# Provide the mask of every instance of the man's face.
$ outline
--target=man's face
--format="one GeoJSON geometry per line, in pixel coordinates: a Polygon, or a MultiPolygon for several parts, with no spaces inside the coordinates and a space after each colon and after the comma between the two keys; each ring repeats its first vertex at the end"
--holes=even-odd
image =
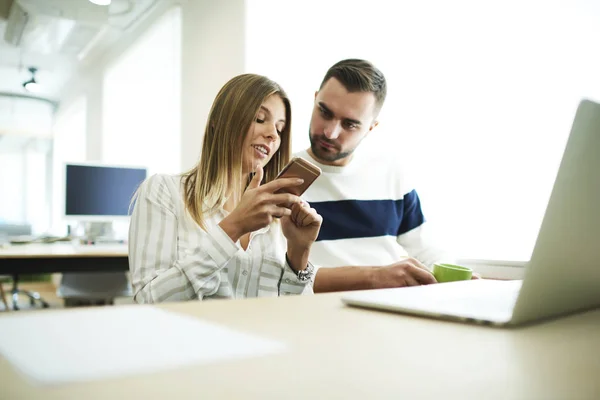
{"type": "Polygon", "coordinates": [[[376,125],[375,116],[376,99],[374,94],[370,92],[348,92],[344,86],[335,78],[330,78],[315,96],[315,102],[309,130],[312,155],[323,164],[341,166],[346,165],[350,160],[352,154],[359,144],[376,125]]]}

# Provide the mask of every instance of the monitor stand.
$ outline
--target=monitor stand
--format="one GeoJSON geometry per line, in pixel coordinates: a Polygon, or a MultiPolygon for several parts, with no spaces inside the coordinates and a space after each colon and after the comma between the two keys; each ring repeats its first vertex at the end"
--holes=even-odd
{"type": "Polygon", "coordinates": [[[106,244],[116,244],[123,243],[123,241],[116,238],[112,222],[83,222],[83,236],[80,237],[80,243],[92,245],[105,243],[106,244]]]}

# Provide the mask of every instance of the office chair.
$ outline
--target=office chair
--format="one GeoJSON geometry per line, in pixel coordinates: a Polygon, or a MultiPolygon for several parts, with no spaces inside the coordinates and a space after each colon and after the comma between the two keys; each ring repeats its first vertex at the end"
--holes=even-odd
{"type": "Polygon", "coordinates": [[[11,296],[12,300],[13,310],[19,310],[19,295],[22,294],[29,298],[30,304],[33,308],[36,304],[36,301],[40,303],[43,308],[48,308],[49,304],[35,291],[29,291],[18,288],[19,276],[18,274],[12,274],[12,281],[13,285],[11,291],[11,296]]]}
{"type": "Polygon", "coordinates": [[[100,305],[113,305],[116,297],[129,297],[133,296],[131,285],[125,272],[86,272],[82,273],[72,272],[73,273],[63,274],[60,285],[56,292],[58,297],[64,300],[65,307],[91,306],[100,305]]]}
{"type": "MultiPolygon", "coordinates": [[[[13,285],[11,291],[12,307],[14,311],[19,310],[19,295],[23,295],[27,297],[32,307],[36,305],[36,302],[39,302],[43,308],[48,308],[49,304],[44,300],[41,297],[38,292],[24,290],[18,288],[19,278],[19,274],[12,274],[11,276],[13,285]]],[[[0,234],[9,238],[12,237],[32,235],[31,225],[21,224],[17,225],[7,224],[0,224],[0,234]]]]}

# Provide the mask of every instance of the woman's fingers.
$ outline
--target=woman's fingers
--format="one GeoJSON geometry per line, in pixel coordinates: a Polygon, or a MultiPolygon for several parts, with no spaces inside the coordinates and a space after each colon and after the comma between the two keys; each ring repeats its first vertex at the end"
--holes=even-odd
{"type": "Polygon", "coordinates": [[[262,191],[270,193],[274,193],[281,190],[285,192],[287,188],[298,186],[302,184],[304,180],[300,178],[280,178],[271,181],[259,187],[262,191]]]}
{"type": "Polygon", "coordinates": [[[272,205],[269,209],[270,214],[274,217],[276,218],[280,218],[284,216],[287,216],[291,215],[291,211],[289,208],[272,205]]]}
{"type": "Polygon", "coordinates": [[[295,195],[286,193],[282,193],[280,194],[274,194],[269,196],[269,202],[273,204],[289,208],[292,208],[293,205],[301,202],[302,200],[301,198],[295,195]]]}

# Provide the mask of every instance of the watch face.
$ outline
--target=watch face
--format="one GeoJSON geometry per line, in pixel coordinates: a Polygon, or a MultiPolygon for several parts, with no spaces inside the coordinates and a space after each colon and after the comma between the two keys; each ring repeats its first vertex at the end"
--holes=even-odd
{"type": "Polygon", "coordinates": [[[313,276],[314,268],[310,262],[309,262],[306,268],[306,269],[297,272],[298,279],[303,282],[312,279],[313,276]]]}

